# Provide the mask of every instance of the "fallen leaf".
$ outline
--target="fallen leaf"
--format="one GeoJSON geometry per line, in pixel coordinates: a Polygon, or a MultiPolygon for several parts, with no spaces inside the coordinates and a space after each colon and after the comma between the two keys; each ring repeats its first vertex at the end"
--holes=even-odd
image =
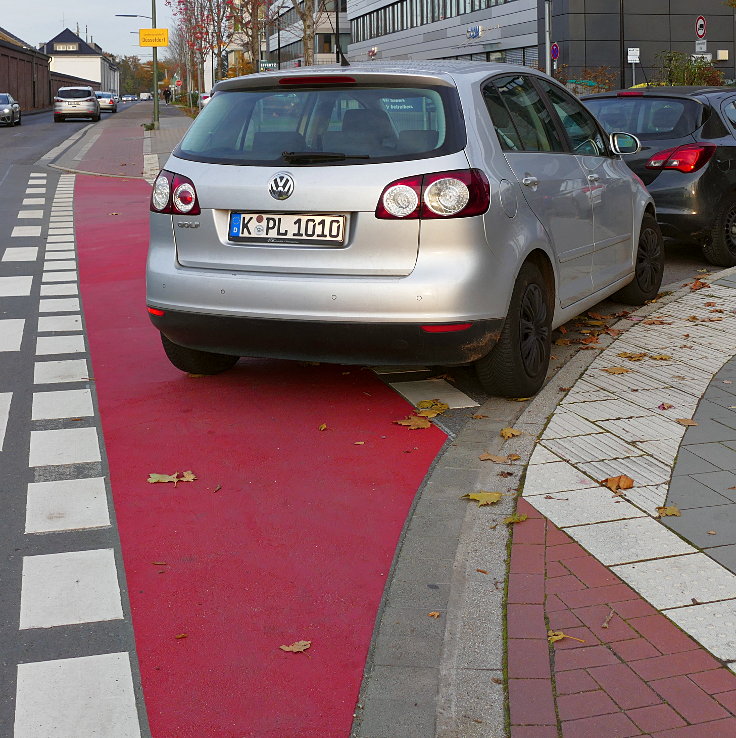
{"type": "Polygon", "coordinates": [[[630,369],[622,367],[608,367],[600,370],[614,375],[627,373],[631,371],[630,369]]]}
{"type": "Polygon", "coordinates": [[[656,318],[646,319],[646,320],[642,321],[644,325],[670,325],[673,323],[670,321],[666,321],[662,319],[656,318]]]}
{"type": "Polygon", "coordinates": [[[525,402],[531,399],[531,397],[518,397],[516,398],[508,398],[513,401],[518,402],[525,402]]]}
{"type": "Polygon", "coordinates": [[[624,332],[620,329],[606,328],[604,332],[609,335],[615,337],[620,335],[624,332]]]}
{"type": "Polygon", "coordinates": [[[184,633],[183,633],[175,636],[175,639],[184,639],[188,637],[188,634],[184,633]]]}
{"type": "Polygon", "coordinates": [[[581,340],[581,344],[588,344],[597,343],[598,341],[598,336],[596,335],[591,335],[581,340]]]}
{"type": "Polygon", "coordinates": [[[483,419],[489,417],[489,416],[481,414],[475,414],[470,417],[473,419],[483,419]]]}
{"type": "MultiPolygon", "coordinates": [[[[498,677],[492,677],[491,680],[493,683],[498,684],[502,684],[504,683],[503,679],[502,679],[498,677]]],[[[476,722],[483,722],[481,721],[473,721],[476,722]]]]}
{"type": "Polygon", "coordinates": [[[723,320],[723,318],[721,317],[714,317],[712,318],[705,318],[700,322],[718,322],[723,320]]]}
{"type": "Polygon", "coordinates": [[[548,642],[553,643],[565,639],[569,639],[584,643],[586,642],[582,639],[581,639],[567,635],[561,631],[555,631],[549,630],[547,636],[548,634],[548,642]]]}
{"type": "Polygon", "coordinates": [[[699,279],[695,279],[694,282],[689,285],[691,291],[696,291],[705,288],[709,288],[711,285],[699,279]]]}
{"type": "Polygon", "coordinates": [[[167,562],[163,562],[155,561],[150,563],[153,565],[162,566],[166,566],[168,565],[167,562]]]}
{"type": "Polygon", "coordinates": [[[365,442],[363,441],[357,441],[352,445],[365,445],[365,442]]]}
{"type": "Polygon", "coordinates": [[[326,423],[323,423],[319,425],[318,428],[319,431],[323,431],[327,430],[328,427],[326,423]]]}
{"type": "Polygon", "coordinates": [[[485,452],[479,456],[479,460],[486,461],[491,461],[495,463],[501,463],[503,464],[512,462],[520,459],[521,457],[517,454],[510,454],[505,456],[501,456],[495,455],[485,452]]]}
{"type": "Polygon", "coordinates": [[[498,476],[504,478],[512,477],[513,473],[509,471],[503,471],[498,473],[498,476]]]}
{"type": "Polygon", "coordinates": [[[675,516],[680,517],[681,513],[680,509],[676,505],[656,507],[657,517],[675,516]]]}
{"type": "Polygon", "coordinates": [[[607,629],[611,620],[615,614],[615,610],[611,608],[609,613],[601,625],[602,628],[607,629]]]}
{"type": "Polygon", "coordinates": [[[173,482],[175,485],[179,481],[178,472],[171,475],[150,473],[147,481],[149,483],[160,483],[173,482]]]}
{"type": "Polygon", "coordinates": [[[520,436],[522,432],[516,429],[510,427],[506,427],[501,429],[500,433],[501,437],[507,440],[514,437],[520,436]]]}
{"type": "Polygon", "coordinates": [[[433,611],[426,614],[430,617],[436,619],[440,617],[440,613],[437,611],[433,611]]]}
{"type": "Polygon", "coordinates": [[[503,494],[499,492],[492,492],[481,490],[478,492],[472,493],[468,493],[462,496],[461,499],[467,499],[478,502],[478,507],[494,504],[502,500],[503,494]]]}
{"type": "Polygon", "coordinates": [[[667,403],[661,403],[658,407],[658,409],[663,410],[668,410],[674,408],[674,405],[667,403]]]}
{"type": "Polygon", "coordinates": [[[717,535],[717,532],[714,530],[710,530],[706,532],[708,533],[706,534],[711,535],[717,535]]]}
{"type": "Polygon", "coordinates": [[[400,425],[405,426],[411,430],[420,429],[425,429],[431,427],[431,424],[428,418],[416,416],[417,415],[411,415],[402,420],[397,420],[392,422],[400,425]]]}
{"type": "Polygon", "coordinates": [[[117,212],[116,212],[111,212],[107,214],[111,216],[117,216],[121,214],[117,212]]]}
{"type": "Polygon", "coordinates": [[[721,314],[725,312],[723,309],[712,309],[708,312],[710,313],[717,314],[721,314]]]}
{"type": "Polygon", "coordinates": [[[679,418],[675,420],[679,424],[685,426],[697,426],[700,424],[699,423],[691,419],[683,418],[679,418]]]}
{"type": "Polygon", "coordinates": [[[710,302],[705,302],[704,305],[706,307],[715,307],[717,303],[713,301],[708,301],[710,302]]]}
{"type": "Polygon", "coordinates": [[[218,484],[218,486],[217,484],[213,490],[214,494],[222,489],[222,485],[218,484]]]}
{"type": "Polygon", "coordinates": [[[618,476],[606,478],[600,481],[600,485],[608,487],[612,492],[616,493],[620,490],[625,490],[633,488],[634,484],[634,480],[626,475],[618,475],[618,476]]]}
{"type": "Polygon", "coordinates": [[[476,569],[476,572],[486,575],[490,573],[486,570],[482,569],[477,568],[479,569],[476,569]]]}
{"type": "Polygon", "coordinates": [[[649,355],[650,360],[651,359],[656,360],[668,361],[672,359],[672,356],[664,354],[660,354],[656,355],[649,355]]]}
{"type": "Polygon", "coordinates": [[[510,525],[520,523],[525,521],[529,517],[525,514],[516,514],[506,517],[502,522],[506,525],[510,525]]]}
{"type": "Polygon", "coordinates": [[[617,354],[618,357],[624,358],[630,361],[641,361],[647,357],[646,353],[622,352],[617,354]]]}
{"type": "Polygon", "coordinates": [[[571,390],[573,388],[569,387],[564,387],[560,386],[558,389],[562,392],[567,392],[571,390]]]}
{"type": "Polygon", "coordinates": [[[179,481],[186,482],[191,482],[196,480],[197,478],[190,469],[189,471],[187,471],[183,472],[182,476],[179,480],[179,481]]]}
{"type": "Polygon", "coordinates": [[[304,641],[297,641],[289,645],[280,645],[279,648],[284,651],[289,652],[295,653],[299,653],[304,651],[311,647],[311,641],[302,640],[304,641]]]}
{"type": "Polygon", "coordinates": [[[564,335],[565,334],[568,332],[567,328],[564,326],[560,326],[558,329],[560,333],[564,335]]]}
{"type": "Polygon", "coordinates": [[[563,346],[570,345],[571,343],[571,339],[561,338],[559,338],[554,341],[555,345],[559,346],[563,346]]]}
{"type": "Polygon", "coordinates": [[[449,404],[442,402],[438,399],[434,399],[432,400],[428,400],[422,401],[417,404],[418,411],[417,415],[421,417],[431,418],[441,414],[449,409],[449,404]]]}

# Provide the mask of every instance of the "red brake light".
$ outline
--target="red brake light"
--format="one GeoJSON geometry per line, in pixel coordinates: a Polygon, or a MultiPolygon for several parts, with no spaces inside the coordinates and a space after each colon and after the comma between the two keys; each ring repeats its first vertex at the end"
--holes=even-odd
{"type": "Polygon", "coordinates": [[[440,325],[436,324],[424,325],[420,326],[422,331],[428,333],[444,333],[464,331],[472,327],[473,323],[471,321],[466,323],[444,324],[440,325]]]}
{"type": "Polygon", "coordinates": [[[630,90],[624,90],[616,93],[618,97],[633,96],[642,96],[644,95],[643,91],[638,90],[634,91],[630,90]]]}
{"type": "Polygon", "coordinates": [[[148,307],[147,309],[149,313],[150,314],[156,316],[162,316],[166,315],[164,311],[156,308],[148,307]]]}
{"type": "Polygon", "coordinates": [[[351,84],[356,82],[355,78],[341,75],[313,75],[309,76],[303,75],[298,76],[279,78],[279,85],[319,85],[342,84],[351,84]]]}
{"type": "Polygon", "coordinates": [[[490,205],[490,185],[484,173],[477,169],[466,169],[428,174],[405,178],[392,182],[384,188],[376,208],[375,216],[380,219],[428,219],[466,217],[484,213],[490,205]]]}
{"type": "Polygon", "coordinates": [[[694,143],[672,148],[659,152],[650,158],[646,165],[646,169],[664,169],[675,170],[687,173],[696,171],[704,166],[714,154],[716,147],[713,143],[694,143]]]}
{"type": "Polygon", "coordinates": [[[150,211],[160,213],[167,213],[179,215],[201,215],[201,209],[199,205],[194,184],[190,179],[182,175],[170,172],[162,169],[154,183],[150,203],[150,211]]]}

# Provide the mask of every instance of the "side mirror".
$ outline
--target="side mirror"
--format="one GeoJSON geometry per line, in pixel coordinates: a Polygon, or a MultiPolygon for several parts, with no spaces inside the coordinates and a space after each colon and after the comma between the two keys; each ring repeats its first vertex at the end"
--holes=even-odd
{"type": "Polygon", "coordinates": [[[615,132],[610,134],[609,140],[611,148],[614,153],[621,155],[629,155],[638,153],[641,149],[641,144],[637,137],[631,134],[622,132],[615,132]]]}

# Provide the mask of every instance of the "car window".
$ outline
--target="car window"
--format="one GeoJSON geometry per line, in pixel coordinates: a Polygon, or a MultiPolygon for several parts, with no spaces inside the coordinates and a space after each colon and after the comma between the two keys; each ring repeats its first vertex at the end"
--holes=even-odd
{"type": "Polygon", "coordinates": [[[562,152],[566,149],[555,127],[552,117],[536,89],[529,78],[522,75],[498,77],[493,80],[500,97],[510,116],[524,151],[537,152],[562,152]]]}
{"type": "Polygon", "coordinates": [[[550,101],[556,112],[567,135],[572,151],[579,154],[594,156],[605,156],[607,151],[603,136],[593,117],[578,101],[555,85],[543,79],[539,79],[538,82],[550,101]]]}
{"type": "Polygon", "coordinates": [[[625,96],[627,97],[594,98],[585,100],[584,104],[595,116],[607,132],[626,132],[647,140],[680,138],[689,135],[700,127],[703,117],[703,105],[695,100],[678,98],[625,96]]]}
{"type": "Polygon", "coordinates": [[[455,89],[447,86],[405,87],[351,85],[343,88],[330,85],[311,89],[286,90],[282,89],[224,90],[213,96],[182,141],[175,155],[196,160],[240,164],[273,163],[286,160],[281,155],[285,152],[342,154],[358,158],[347,162],[352,164],[379,161],[395,161],[450,153],[461,150],[466,142],[455,89]]]}
{"type": "Polygon", "coordinates": [[[732,126],[736,127],[736,101],[731,102],[724,106],[723,111],[725,116],[732,126]]]}
{"type": "Polygon", "coordinates": [[[0,94],[0,104],[9,104],[11,101],[9,95],[4,94],[0,94]]]}
{"type": "Polygon", "coordinates": [[[69,88],[71,89],[59,89],[56,96],[65,99],[82,99],[92,97],[93,93],[91,89],[69,88]]]}
{"type": "Polygon", "coordinates": [[[490,83],[485,85],[482,90],[483,98],[497,134],[502,149],[508,151],[518,151],[523,149],[523,145],[509,113],[501,98],[499,91],[494,84],[490,83]]]}

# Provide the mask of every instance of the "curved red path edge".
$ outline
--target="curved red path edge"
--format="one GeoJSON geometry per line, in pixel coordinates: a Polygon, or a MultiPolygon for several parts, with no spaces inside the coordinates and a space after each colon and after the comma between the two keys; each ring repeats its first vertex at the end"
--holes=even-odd
{"type": "Polygon", "coordinates": [[[625,738],[650,734],[656,738],[733,738],[736,734],[736,676],[523,499],[519,501],[517,512],[528,515],[528,519],[514,527],[508,588],[507,619],[508,642],[507,647],[508,685],[512,738],[625,738]],[[547,640],[547,627],[585,642],[565,638],[550,645],[547,640]]]}
{"type": "Polygon", "coordinates": [[[413,432],[391,422],[408,414],[412,407],[369,372],[358,367],[304,366],[289,361],[242,360],[236,369],[216,377],[191,378],[177,371],[167,361],[144,307],[144,264],[147,245],[149,186],[143,182],[77,176],[75,195],[81,290],[148,716],[154,738],[348,736],[379,602],[402,526],[419,484],[446,438],[438,428],[413,432]],[[172,473],[193,470],[199,479],[192,483],[147,484],[148,473],[172,473]],[[313,641],[310,650],[294,655],[278,648],[299,640],[313,641]]]}

